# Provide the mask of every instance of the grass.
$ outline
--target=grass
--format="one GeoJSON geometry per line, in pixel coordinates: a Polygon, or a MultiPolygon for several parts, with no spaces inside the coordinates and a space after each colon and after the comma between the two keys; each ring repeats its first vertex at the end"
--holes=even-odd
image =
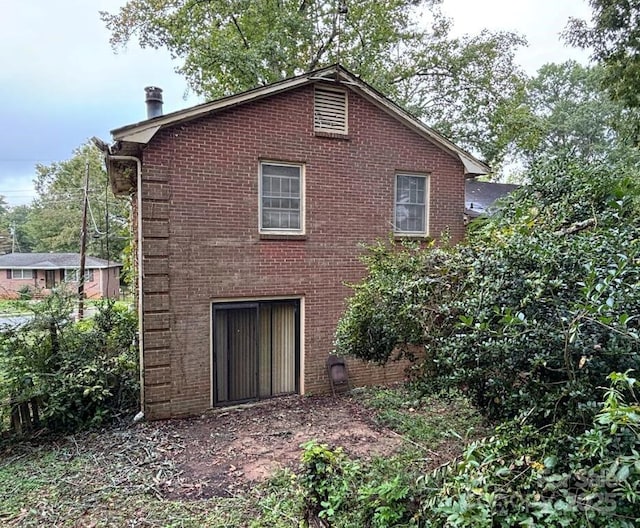
{"type": "MultiPolygon", "coordinates": [[[[12,299],[0,299],[0,315],[8,315],[32,313],[32,304],[40,301],[38,300],[29,300],[31,301],[12,299]]],[[[90,299],[85,301],[85,305],[91,307],[96,307],[101,305],[105,300],[96,300],[90,299]]],[[[125,299],[123,300],[119,300],[114,303],[117,306],[129,307],[132,303],[132,299],[125,299]]]]}
{"type": "Polygon", "coordinates": [[[175,470],[155,457],[148,439],[129,429],[62,438],[51,444],[31,448],[27,446],[18,447],[15,454],[9,453],[0,464],[0,525],[28,527],[123,526],[191,527],[210,526],[244,526],[250,506],[256,501],[250,497],[226,498],[187,502],[162,500],[157,489],[157,481],[165,478],[175,470]]]}
{"type": "Polygon", "coordinates": [[[0,315],[8,315],[26,313],[30,312],[29,302],[24,300],[12,300],[2,299],[0,302],[0,315]]]}
{"type": "Polygon", "coordinates": [[[423,444],[436,445],[453,437],[464,440],[485,433],[481,417],[464,396],[457,394],[430,396],[422,396],[407,386],[400,386],[393,388],[360,389],[354,395],[366,406],[375,410],[378,423],[402,435],[407,439],[423,444]]]}
{"type": "MultiPolygon", "coordinates": [[[[59,438],[35,445],[26,443],[0,446],[0,525],[10,527],[138,526],[143,527],[216,527],[287,528],[296,526],[301,514],[301,497],[296,475],[286,471],[280,472],[269,481],[240,496],[186,501],[163,499],[157,483],[179,478],[180,471],[161,455],[161,446],[171,439],[157,437],[157,430],[140,423],[136,427],[114,428],[59,438]]],[[[369,464],[369,473],[383,477],[401,472],[413,478],[428,467],[443,462],[436,457],[451,458],[452,441],[461,447],[465,438],[479,434],[482,430],[481,420],[463,398],[421,398],[404,388],[358,390],[352,398],[373,410],[380,424],[392,428],[392,433],[405,439],[402,450],[394,457],[373,459],[369,464]]]]}

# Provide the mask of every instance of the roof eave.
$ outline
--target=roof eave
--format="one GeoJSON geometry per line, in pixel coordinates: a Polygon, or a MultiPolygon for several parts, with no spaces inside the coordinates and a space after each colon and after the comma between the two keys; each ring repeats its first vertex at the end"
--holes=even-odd
{"type": "Polygon", "coordinates": [[[183,122],[202,117],[217,111],[239,105],[248,101],[253,101],[295,88],[317,80],[332,81],[331,76],[345,78],[347,73],[342,67],[335,65],[284,80],[278,82],[212,101],[136,123],[113,129],[111,133],[114,140],[133,143],[147,144],[159,129],[165,126],[178,124],[183,122]]]}
{"type": "Polygon", "coordinates": [[[470,177],[488,174],[492,171],[487,164],[477,159],[471,154],[460,147],[428,126],[401,107],[362,81],[353,76],[350,85],[356,89],[359,93],[392,116],[397,118],[407,126],[415,131],[420,135],[443,148],[458,157],[463,166],[465,171],[465,175],[470,177]]]}
{"type": "MultiPolygon", "coordinates": [[[[363,81],[339,65],[333,65],[325,68],[254,89],[235,95],[228,96],[220,99],[112,130],[113,139],[121,144],[125,144],[132,148],[139,148],[148,143],[161,128],[178,124],[205,116],[215,112],[286,91],[318,81],[333,82],[343,82],[385,111],[430,141],[458,157],[464,168],[465,175],[471,177],[490,173],[490,167],[443,136],[423,123],[363,81]]],[[[112,181],[115,194],[124,195],[131,191],[133,184],[124,184],[121,189],[112,181]]]]}

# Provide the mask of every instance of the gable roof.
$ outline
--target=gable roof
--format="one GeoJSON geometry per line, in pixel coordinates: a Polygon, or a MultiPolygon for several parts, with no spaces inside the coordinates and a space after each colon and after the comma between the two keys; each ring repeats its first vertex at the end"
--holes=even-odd
{"type": "MultiPolygon", "coordinates": [[[[330,83],[347,87],[375,105],[429,141],[460,159],[468,176],[487,174],[490,170],[489,166],[426,125],[372,87],[339,65],[333,65],[271,84],[170,113],[118,128],[110,131],[117,146],[108,147],[102,143],[101,148],[105,151],[109,172],[123,172],[121,160],[109,160],[109,155],[136,155],[137,151],[151,140],[157,132],[163,128],[200,118],[230,108],[317,82],[330,83]]],[[[115,192],[117,182],[112,179],[115,192]]]]}
{"type": "MultiPolygon", "coordinates": [[[[10,254],[0,255],[0,269],[19,269],[23,268],[28,269],[77,269],[80,265],[80,254],[76,253],[8,253],[10,254]]],[[[96,269],[118,267],[123,265],[113,261],[108,261],[100,258],[87,256],[85,266],[88,269],[96,269]]]]}
{"type": "Polygon", "coordinates": [[[520,187],[519,185],[490,182],[484,182],[472,179],[465,181],[465,213],[470,217],[474,218],[486,214],[491,214],[491,211],[496,201],[512,192],[516,189],[520,187]]]}

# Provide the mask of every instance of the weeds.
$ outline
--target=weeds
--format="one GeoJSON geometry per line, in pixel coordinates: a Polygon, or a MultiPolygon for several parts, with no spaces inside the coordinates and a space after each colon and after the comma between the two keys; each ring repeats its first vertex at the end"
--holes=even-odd
{"type": "MultiPolygon", "coordinates": [[[[454,429],[465,435],[464,420],[453,417],[463,412],[450,402],[427,398],[412,406],[419,397],[403,389],[368,389],[357,393],[356,399],[362,405],[381,410],[393,406],[399,408],[396,418],[397,433],[407,440],[396,455],[356,461],[328,446],[308,443],[300,469],[280,471],[267,481],[237,496],[190,500],[168,500],[167,483],[175,483],[184,477],[182,470],[163,454],[177,441],[168,429],[159,424],[140,424],[134,427],[114,428],[49,439],[47,444],[13,444],[0,451],[0,525],[10,527],[138,526],[151,527],[175,527],[292,528],[305,526],[305,507],[315,504],[314,516],[336,527],[368,526],[375,528],[398,525],[412,518],[417,506],[412,495],[412,484],[425,466],[435,465],[444,461],[424,449],[439,450],[445,458],[461,452],[461,441],[446,431],[454,429]],[[308,493],[311,486],[319,492],[316,503],[308,493]],[[440,415],[438,419],[427,416],[427,408],[440,415]],[[409,430],[409,421],[419,422],[423,424],[409,430]]],[[[479,425],[479,418],[467,418],[467,423],[479,425]]],[[[388,422],[376,411],[379,424],[388,422]]]]}

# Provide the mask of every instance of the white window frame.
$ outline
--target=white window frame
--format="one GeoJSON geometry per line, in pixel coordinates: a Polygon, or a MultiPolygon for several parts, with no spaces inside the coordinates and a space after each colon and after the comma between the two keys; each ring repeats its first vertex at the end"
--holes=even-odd
{"type": "Polygon", "coordinates": [[[27,269],[21,268],[19,269],[11,269],[11,276],[12,280],[31,280],[35,277],[33,269],[27,269]],[[25,276],[25,272],[27,272],[31,275],[25,276]],[[20,273],[20,276],[17,276],[18,272],[20,273]]]}
{"type": "Polygon", "coordinates": [[[305,165],[301,163],[284,162],[267,160],[261,160],[259,166],[258,182],[259,216],[259,232],[265,234],[299,235],[303,235],[305,231],[305,165]],[[300,217],[300,225],[298,229],[282,228],[263,228],[263,167],[266,165],[280,166],[287,167],[295,167],[299,169],[300,179],[300,186],[299,184],[300,195],[299,199],[300,207],[299,213],[300,217]]]}
{"type": "MultiPolygon", "coordinates": [[[[65,269],[65,282],[72,282],[76,283],[79,282],[79,268],[65,269]]],[[[88,268],[90,269],[85,269],[85,276],[84,283],[90,282],[94,282],[94,273],[95,273],[93,268],[88,268]]]]}
{"type": "Polygon", "coordinates": [[[421,173],[401,172],[397,172],[394,176],[394,185],[393,218],[394,234],[397,236],[409,236],[407,237],[426,236],[429,234],[429,212],[430,190],[430,178],[428,174],[421,173]],[[425,185],[424,194],[424,230],[418,231],[411,231],[401,230],[397,224],[397,212],[399,204],[397,195],[398,191],[398,183],[399,177],[403,177],[420,178],[424,179],[425,185]]]}

